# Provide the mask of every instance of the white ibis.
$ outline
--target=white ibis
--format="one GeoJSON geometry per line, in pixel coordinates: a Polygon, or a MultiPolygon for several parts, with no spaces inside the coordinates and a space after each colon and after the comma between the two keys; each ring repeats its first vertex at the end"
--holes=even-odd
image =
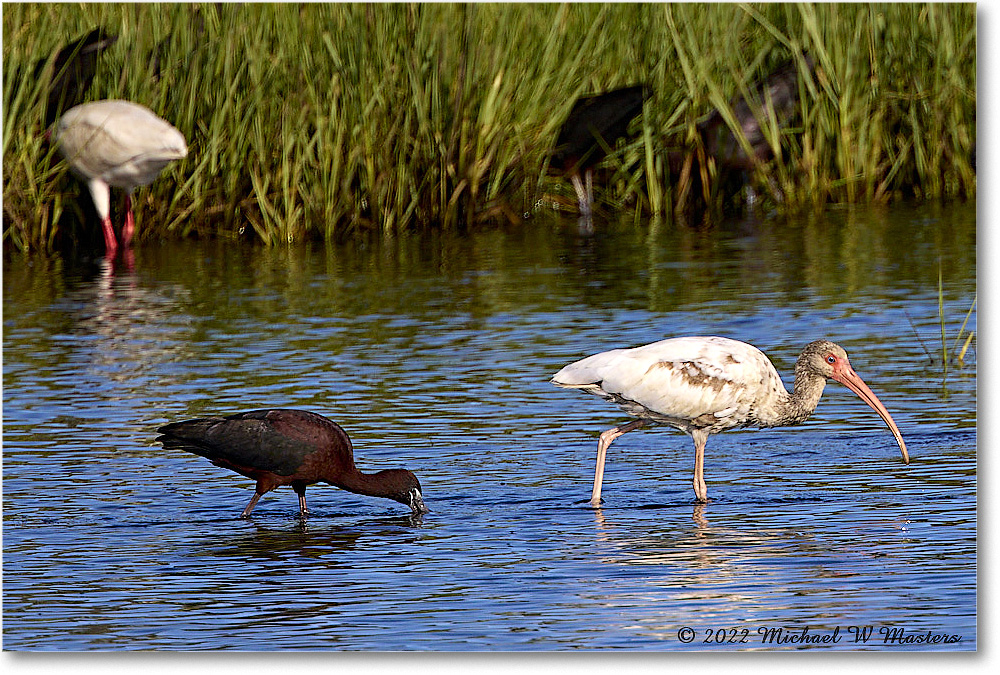
{"type": "Polygon", "coordinates": [[[698,503],[707,501],[707,488],[704,478],[704,449],[709,435],[732,428],[755,426],[761,428],[799,424],[806,420],[816,408],[828,377],[851,389],[881,416],[898,441],[905,464],[910,462],[902,436],[885,407],[852,368],[844,348],[824,339],[807,344],[796,363],[793,394],[787,392],[773,364],[760,350],[746,343],[722,337],[679,337],[629,349],[617,349],[593,355],[562,368],[550,381],[557,386],[584,390],[613,402],[637,419],[605,431],[600,436],[591,506],[599,507],[606,450],[614,440],[625,433],[651,423],[667,424],[688,434],[694,440],[696,452],[693,485],[698,503]]]}
{"type": "Polygon", "coordinates": [[[184,137],[177,129],[144,106],[121,100],[104,100],[75,106],[62,115],[55,132],[55,138],[72,171],[87,183],[102,225],[108,258],[114,256],[118,246],[110,216],[110,186],[127,190],[126,202],[127,213],[122,235],[126,247],[130,244],[134,229],[131,195],[136,187],[151,183],[169,162],[183,158],[188,154],[184,137]]]}
{"type": "Polygon", "coordinates": [[[598,94],[581,97],[575,103],[560,130],[549,166],[564,172],[570,179],[577,195],[581,214],[589,217],[593,204],[593,167],[605,157],[608,148],[612,147],[618,139],[626,135],[629,122],[641,112],[644,101],[652,95],[650,89],[642,85],[636,85],[598,94]]]}
{"type": "Polygon", "coordinates": [[[256,480],[255,494],[240,516],[246,519],[262,495],[282,485],[291,485],[299,496],[300,514],[303,518],[307,512],[305,496],[305,486],[323,481],[354,493],[391,499],[409,506],[415,515],[429,511],[423,501],[419,482],[413,473],[404,469],[390,469],[371,474],[362,473],[355,467],[352,444],[346,432],[330,419],[314,413],[290,409],[265,409],[218,417],[201,418],[168,424],[157,429],[162,435],[155,439],[168,448],[177,448],[205,457],[218,466],[229,469],[256,480]]]}

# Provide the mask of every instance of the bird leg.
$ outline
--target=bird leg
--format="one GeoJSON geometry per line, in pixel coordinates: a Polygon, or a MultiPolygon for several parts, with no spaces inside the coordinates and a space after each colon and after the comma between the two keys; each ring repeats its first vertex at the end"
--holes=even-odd
{"type": "Polygon", "coordinates": [[[300,510],[300,517],[304,520],[309,512],[307,508],[305,495],[306,485],[301,483],[293,483],[293,488],[298,495],[300,510]]]}
{"type": "Polygon", "coordinates": [[[242,513],[240,517],[243,518],[248,518],[251,512],[262,495],[263,493],[259,492],[255,492],[249,503],[242,513]]]}
{"type": "Polygon", "coordinates": [[[114,258],[116,254],[118,246],[116,236],[113,229],[110,217],[109,215],[102,220],[102,229],[106,247],[106,257],[110,259],[114,258]]]}
{"type": "Polygon", "coordinates": [[[123,230],[123,242],[126,247],[129,247],[134,233],[134,228],[135,222],[132,207],[131,191],[126,193],[126,218],[123,230]]]}
{"type": "Polygon", "coordinates": [[[695,447],[696,451],[693,484],[697,502],[703,503],[708,501],[707,494],[707,486],[704,479],[704,452],[707,441],[708,434],[701,430],[693,430],[691,435],[695,443],[695,447]]]}
{"type": "Polygon", "coordinates": [[[110,213],[110,193],[108,185],[101,179],[91,179],[87,184],[96,211],[101,220],[102,229],[106,247],[106,257],[110,262],[114,259],[118,246],[117,239],[112,224],[110,213]]]}
{"type": "Polygon", "coordinates": [[[586,193],[588,208],[588,215],[591,211],[594,203],[593,186],[593,168],[587,168],[585,172],[585,181],[586,193]]]}
{"type": "Polygon", "coordinates": [[[613,441],[622,435],[635,429],[640,428],[648,424],[647,420],[642,419],[638,419],[605,431],[600,435],[592,496],[590,503],[595,508],[600,506],[604,467],[607,449],[613,441]]]}
{"type": "Polygon", "coordinates": [[[588,217],[591,215],[592,193],[592,174],[588,169],[588,182],[591,186],[590,195],[584,186],[579,173],[575,171],[570,178],[578,199],[578,203],[581,215],[588,217]]]}

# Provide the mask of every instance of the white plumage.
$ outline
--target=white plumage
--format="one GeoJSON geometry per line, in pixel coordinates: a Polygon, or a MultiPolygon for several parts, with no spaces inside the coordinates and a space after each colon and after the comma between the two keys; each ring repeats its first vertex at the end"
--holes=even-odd
{"type": "Polygon", "coordinates": [[[553,377],[552,382],[561,387],[582,389],[617,403],[631,415],[674,426],[688,433],[693,424],[714,433],[728,428],[758,424],[767,427],[769,407],[783,396],[788,395],[775,368],[761,351],[749,344],[722,337],[683,337],[669,339],[630,349],[618,349],[593,355],[565,367],[553,377]]]}
{"type": "Polygon", "coordinates": [[[886,409],[851,367],[845,351],[834,343],[824,340],[813,342],[804,349],[796,365],[795,394],[789,394],[770,360],[755,346],[727,338],[711,336],[673,338],[630,349],[617,349],[593,355],[564,367],[551,380],[557,387],[581,389],[617,404],[636,420],[607,430],[600,437],[592,505],[599,506],[605,454],[609,445],[622,434],[650,423],[668,424],[692,436],[696,447],[694,488],[698,501],[707,501],[707,489],[703,476],[703,457],[708,435],[731,428],[750,426],[766,427],[796,424],[806,420],[817,405],[828,377],[847,385],[881,415],[897,438],[905,461],[909,461],[903,440],[886,409]]]}
{"type": "Polygon", "coordinates": [[[121,100],[104,100],[79,105],[68,110],[60,119],[55,132],[55,138],[72,171],[88,184],[98,214],[101,218],[108,255],[114,256],[117,244],[110,218],[110,187],[124,188],[127,192],[127,214],[122,236],[126,246],[131,240],[134,229],[134,218],[131,205],[131,193],[137,187],[151,183],[168,163],[187,156],[187,146],[184,137],[177,129],[144,106],[121,100]]]}

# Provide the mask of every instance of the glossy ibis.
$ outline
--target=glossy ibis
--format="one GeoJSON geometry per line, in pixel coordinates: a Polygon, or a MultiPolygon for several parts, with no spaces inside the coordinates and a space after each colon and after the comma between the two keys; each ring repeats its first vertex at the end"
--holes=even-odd
{"type": "Polygon", "coordinates": [[[240,517],[247,518],[262,495],[282,485],[291,485],[299,497],[300,514],[303,518],[307,512],[305,496],[306,486],[322,481],[357,494],[388,498],[409,506],[414,514],[426,513],[419,482],[411,470],[390,469],[371,474],[362,473],[355,465],[352,444],[346,432],[334,422],[318,414],[294,409],[264,409],[225,416],[202,418],[168,424],[159,428],[158,440],[166,448],[176,448],[205,457],[218,466],[232,470],[256,481],[255,493],[240,517]]]}
{"type": "Polygon", "coordinates": [[[605,157],[609,148],[613,147],[617,140],[627,134],[628,125],[641,111],[645,100],[651,96],[651,90],[643,85],[636,85],[598,94],[581,97],[575,103],[559,132],[550,160],[550,169],[556,169],[569,177],[577,195],[581,215],[590,216],[593,203],[593,167],[605,157]]]}
{"type": "MultiPolygon", "coordinates": [[[[799,66],[794,60],[784,64],[762,81],[751,86],[749,100],[739,95],[733,98],[729,104],[734,118],[753,153],[749,156],[731,128],[727,125],[720,110],[715,110],[696,127],[702,138],[707,155],[714,158],[721,167],[732,169],[751,170],[759,163],[768,161],[776,155],[761,124],[774,124],[779,128],[787,126],[797,115],[799,108],[799,66]]],[[[806,55],[803,60],[806,69],[813,70],[814,64],[811,56],[806,55]]]]}
{"type": "MultiPolygon", "coordinates": [[[[61,48],[54,58],[51,78],[47,88],[46,127],[50,126],[63,111],[81,103],[90,87],[97,69],[98,59],[102,52],[116,42],[119,36],[108,33],[105,29],[98,27],[61,48]]],[[[34,73],[36,79],[43,77],[49,58],[37,62],[34,73]]]]}
{"type": "Polygon", "coordinates": [[[69,110],[60,118],[54,136],[60,150],[74,173],[87,183],[96,209],[101,220],[108,258],[113,258],[118,246],[110,215],[110,186],[127,190],[126,200],[127,213],[122,235],[124,245],[128,248],[135,230],[131,196],[135,187],[150,184],[168,163],[187,156],[187,147],[184,137],[177,129],[144,106],[121,100],[103,100],[79,105],[69,110]]]}
{"type": "Polygon", "coordinates": [[[667,424],[692,436],[696,449],[693,486],[698,503],[707,501],[707,487],[704,480],[704,449],[709,435],[732,428],[755,426],[761,428],[799,424],[806,420],[817,406],[828,377],[847,386],[879,414],[895,436],[906,464],[910,459],[898,428],[879,399],[853,370],[843,348],[827,340],[814,341],[805,347],[795,365],[794,393],[788,394],[774,366],[760,350],[746,343],[722,337],[680,337],[629,349],[618,349],[593,355],[564,367],[550,381],[558,387],[581,389],[615,403],[636,419],[601,433],[591,504],[599,507],[606,448],[622,434],[652,423],[667,424]]]}

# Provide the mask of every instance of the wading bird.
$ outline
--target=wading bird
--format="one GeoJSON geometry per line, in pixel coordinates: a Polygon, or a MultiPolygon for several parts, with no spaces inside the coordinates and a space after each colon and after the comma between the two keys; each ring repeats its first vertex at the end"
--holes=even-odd
{"type": "MultiPolygon", "coordinates": [[[[719,110],[715,110],[696,127],[704,145],[706,156],[713,158],[718,168],[718,179],[724,190],[733,195],[747,185],[747,204],[752,207],[757,198],[749,182],[749,173],[758,166],[781,155],[777,131],[791,125],[799,116],[799,87],[800,65],[793,59],[778,68],[762,81],[756,82],[750,87],[749,98],[737,95],[729,102],[733,118],[750,150],[749,154],[733,130],[728,126],[719,110]]],[[[802,59],[802,67],[811,73],[814,68],[814,61],[808,53],[802,59]]]]}
{"type": "MultiPolygon", "coordinates": [[[[47,88],[46,127],[50,126],[62,112],[82,102],[91,84],[97,69],[98,56],[119,38],[99,27],[59,49],[53,61],[52,74],[47,88]]],[[[34,72],[35,79],[43,78],[49,58],[37,62],[34,72]]]]}
{"type": "Polygon", "coordinates": [[[651,96],[651,89],[642,85],[636,85],[598,94],[581,97],[575,103],[561,129],[551,156],[550,168],[560,171],[570,178],[578,198],[581,215],[587,216],[591,214],[593,202],[593,167],[603,159],[619,138],[626,135],[629,122],[641,112],[645,100],[651,96]]]}
{"type": "Polygon", "coordinates": [[[905,464],[910,460],[900,432],[885,407],[852,368],[844,348],[824,339],[807,344],[796,362],[793,394],[787,392],[773,364],[760,350],[746,343],[722,337],[677,337],[629,349],[617,349],[593,355],[562,368],[550,381],[558,387],[580,389],[611,401],[637,419],[605,431],[600,436],[591,505],[599,507],[605,457],[608,446],[620,435],[652,423],[667,424],[693,437],[696,452],[693,485],[697,502],[707,502],[707,488],[704,478],[704,451],[708,436],[731,428],[754,426],[763,428],[799,424],[806,420],[816,408],[828,377],[846,385],[881,416],[898,441],[905,464]]]}
{"type": "Polygon", "coordinates": [[[411,470],[391,469],[371,474],[362,473],[355,465],[352,444],[346,432],[334,422],[318,414],[293,409],[265,409],[218,417],[202,418],[168,424],[157,429],[161,435],[157,439],[165,448],[180,449],[205,457],[218,466],[232,470],[256,481],[255,493],[240,517],[247,518],[262,495],[282,485],[291,485],[299,497],[300,516],[304,518],[307,513],[305,494],[306,486],[322,481],[357,494],[388,498],[409,506],[415,515],[430,511],[424,504],[419,482],[411,470]]]}
{"type": "MultiPolygon", "coordinates": [[[[668,152],[667,159],[670,173],[677,177],[678,191],[676,203],[679,209],[697,209],[700,199],[706,208],[714,201],[714,195],[721,195],[723,206],[733,205],[732,198],[746,187],[746,206],[754,207],[756,195],[749,182],[750,172],[773,159],[780,152],[779,131],[793,125],[800,117],[800,79],[804,73],[814,71],[814,59],[807,53],[798,60],[787,61],[765,78],[748,85],[746,96],[738,94],[730,99],[725,113],[717,108],[695,126],[702,146],[700,151],[668,152]],[[710,180],[709,162],[715,167],[714,179],[710,180]],[[746,140],[746,146],[740,141],[739,134],[746,140]],[[696,200],[688,204],[688,195],[696,200]]],[[[780,199],[780,188],[772,183],[773,193],[780,199]]]]}
{"type": "MultiPolygon", "coordinates": [[[[719,110],[715,110],[696,127],[702,137],[707,155],[712,157],[723,167],[732,169],[751,170],[759,163],[768,161],[775,157],[775,150],[761,124],[776,129],[788,126],[796,117],[799,110],[799,65],[794,60],[784,64],[762,81],[751,86],[749,99],[737,95],[729,103],[734,118],[752,153],[748,155],[719,110]]],[[[811,71],[815,65],[810,55],[803,57],[804,68],[811,71]]]]}
{"type": "Polygon", "coordinates": [[[188,153],[184,137],[177,129],[144,106],[121,100],[103,100],[79,105],[64,113],[55,129],[54,139],[73,172],[86,182],[102,224],[107,257],[113,258],[118,246],[110,215],[110,187],[125,188],[127,213],[122,235],[124,246],[129,247],[134,231],[134,219],[131,196],[136,187],[151,183],[169,162],[184,158],[188,153]]]}

